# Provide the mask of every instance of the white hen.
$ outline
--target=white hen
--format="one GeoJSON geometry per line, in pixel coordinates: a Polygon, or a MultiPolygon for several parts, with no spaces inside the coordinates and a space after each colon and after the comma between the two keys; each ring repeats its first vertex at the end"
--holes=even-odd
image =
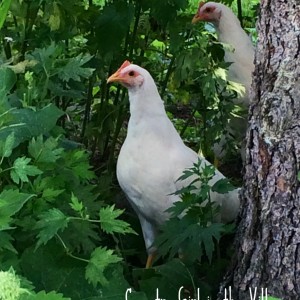
{"type": "MultiPolygon", "coordinates": [[[[232,51],[226,50],[224,58],[226,62],[231,62],[228,72],[228,79],[241,84],[245,87],[245,91],[244,95],[236,99],[235,103],[242,105],[247,109],[249,105],[249,92],[251,87],[252,77],[252,73],[254,69],[254,48],[250,38],[242,28],[239,21],[230,8],[221,3],[211,2],[200,2],[198,11],[191,22],[196,23],[199,21],[205,21],[213,23],[217,33],[220,42],[231,45],[234,49],[232,51]]],[[[247,118],[245,115],[244,119],[232,117],[229,125],[227,129],[228,133],[234,135],[237,141],[242,142],[241,156],[244,162],[245,160],[245,146],[244,142],[247,126],[247,118]]],[[[224,156],[223,149],[226,141],[226,137],[222,137],[220,142],[214,145],[213,148],[216,158],[220,158],[224,156]]]]}
{"type": "Polygon", "coordinates": [[[220,42],[231,45],[234,48],[233,51],[225,51],[225,61],[232,62],[231,66],[229,68],[229,80],[243,84],[247,93],[243,98],[243,102],[247,107],[249,104],[249,99],[248,94],[251,86],[252,78],[252,73],[254,69],[254,48],[250,38],[242,28],[239,21],[230,8],[221,3],[211,2],[203,3],[205,2],[200,2],[198,11],[191,22],[195,23],[201,21],[205,21],[213,23],[214,25],[220,42]]]}
{"type": "MultiPolygon", "coordinates": [[[[183,182],[177,181],[185,169],[192,167],[194,163],[198,161],[199,156],[185,145],[168,117],[154,81],[150,74],[144,69],[125,60],[121,67],[112,75],[108,78],[108,82],[119,82],[128,89],[129,95],[131,116],[129,122],[127,136],[119,154],[117,165],[117,176],[120,186],[127,196],[132,206],[139,217],[148,254],[147,268],[151,265],[154,251],[153,243],[159,227],[168,217],[165,210],[171,207],[173,203],[180,200],[179,196],[171,194],[183,187],[183,182]]],[[[215,193],[211,195],[213,201],[217,201],[221,206],[221,220],[230,221],[236,217],[239,209],[238,189],[228,193],[223,195],[215,193]]],[[[213,183],[225,177],[217,170],[216,174],[210,183],[213,183]]],[[[201,158],[203,164],[211,165],[205,159],[201,158]]]]}

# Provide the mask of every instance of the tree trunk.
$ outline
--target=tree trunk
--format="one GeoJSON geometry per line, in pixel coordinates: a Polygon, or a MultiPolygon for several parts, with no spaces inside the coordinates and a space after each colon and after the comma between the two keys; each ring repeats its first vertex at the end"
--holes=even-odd
{"type": "Polygon", "coordinates": [[[227,275],[222,285],[218,299],[223,300],[226,287],[228,300],[230,285],[232,290],[232,299],[237,300],[251,299],[250,292],[254,295],[254,289],[257,288],[256,300],[260,295],[261,288],[267,289],[269,295],[291,300],[300,299],[300,188],[298,176],[300,160],[300,0],[261,0],[261,12],[258,22],[258,42],[255,60],[256,67],[254,72],[252,102],[249,112],[249,128],[247,134],[247,155],[242,198],[241,221],[239,225],[236,241],[236,247],[237,255],[231,271],[227,275]]]}

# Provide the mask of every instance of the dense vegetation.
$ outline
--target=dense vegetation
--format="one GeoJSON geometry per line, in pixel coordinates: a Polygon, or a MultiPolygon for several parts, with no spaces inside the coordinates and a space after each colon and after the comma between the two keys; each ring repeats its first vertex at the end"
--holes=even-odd
{"type": "MultiPolygon", "coordinates": [[[[240,86],[226,81],[226,64],[223,60],[223,46],[216,42],[212,27],[204,24],[191,25],[191,18],[197,9],[198,1],[178,0],[163,1],[151,0],[76,0],[72,1],[52,0],[3,0],[0,7],[1,44],[0,95],[0,268],[0,280],[7,276],[13,294],[10,299],[124,299],[126,289],[130,287],[137,292],[130,293],[130,299],[154,299],[158,287],[162,297],[176,300],[179,287],[184,286],[186,296],[194,297],[199,286],[202,296],[214,295],[231,255],[230,236],[234,226],[216,223],[209,227],[200,224],[196,226],[195,211],[205,218],[215,207],[199,211],[199,198],[191,193],[192,188],[182,191],[185,207],[175,207],[173,211],[175,217],[167,224],[159,240],[161,255],[154,269],[144,269],[146,254],[137,218],[131,211],[115,179],[115,166],[118,152],[125,138],[128,115],[127,91],[118,86],[107,86],[106,79],[126,58],[147,68],[155,79],[166,105],[169,116],[188,145],[212,160],[211,143],[220,137],[230,114],[243,115],[243,111],[231,102],[240,90],[240,86]],[[193,207],[193,212],[180,222],[176,217],[186,207],[193,207]],[[195,255],[185,255],[184,261],[175,257],[179,248],[195,255]],[[17,285],[21,285],[20,298],[18,294],[17,285]]],[[[254,32],[256,1],[243,1],[242,14],[245,27],[254,32]]],[[[240,184],[240,163],[235,163],[230,156],[223,163],[223,172],[240,184]]],[[[204,202],[211,187],[222,193],[232,187],[223,181],[217,186],[204,188],[200,197],[204,202]]],[[[192,171],[205,181],[211,176],[213,171],[209,168],[200,171],[196,164],[192,171]]],[[[238,146],[233,139],[227,143],[231,153],[236,153],[238,146]]],[[[225,1],[229,6],[234,1],[225,1]]]]}

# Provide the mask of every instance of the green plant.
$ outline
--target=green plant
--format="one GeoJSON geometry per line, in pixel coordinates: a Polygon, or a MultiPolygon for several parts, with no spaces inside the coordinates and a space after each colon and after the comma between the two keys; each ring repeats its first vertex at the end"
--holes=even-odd
{"type": "MultiPolygon", "coordinates": [[[[209,155],[212,142],[220,136],[230,113],[243,114],[232,102],[239,90],[238,86],[227,82],[222,46],[215,42],[214,34],[206,31],[203,25],[196,27],[189,24],[199,2],[183,0],[162,1],[120,0],[67,1],[57,0],[4,0],[0,7],[0,31],[2,47],[0,58],[0,260],[2,272],[8,272],[12,266],[21,279],[21,287],[31,292],[22,294],[23,299],[64,299],[62,295],[74,299],[124,299],[126,288],[133,287],[132,299],[154,299],[156,287],[165,295],[176,297],[180,286],[193,287],[186,295],[192,295],[198,285],[206,296],[218,283],[218,276],[226,265],[226,258],[216,255],[217,242],[230,228],[220,224],[209,227],[204,221],[218,210],[212,205],[200,211],[196,204],[202,201],[185,191],[183,206],[190,211],[182,221],[189,225],[188,230],[183,229],[183,235],[195,237],[192,230],[201,228],[208,239],[197,245],[200,252],[192,258],[197,262],[193,268],[186,262],[173,257],[180,246],[180,242],[172,244],[172,232],[165,231],[161,239],[163,254],[171,253],[169,261],[161,260],[162,264],[151,270],[141,269],[146,258],[142,238],[132,233],[140,231],[134,214],[124,209],[126,205],[115,178],[115,165],[119,149],[125,138],[128,115],[127,93],[121,88],[108,87],[105,79],[127,58],[149,70],[156,81],[170,116],[187,143],[195,149],[209,155]],[[204,219],[200,226],[196,221],[196,214],[204,219]],[[25,277],[33,283],[25,284],[25,277]]],[[[228,145],[233,151],[238,147],[232,138],[228,145]]],[[[174,216],[171,222],[181,229],[174,216]]]]}

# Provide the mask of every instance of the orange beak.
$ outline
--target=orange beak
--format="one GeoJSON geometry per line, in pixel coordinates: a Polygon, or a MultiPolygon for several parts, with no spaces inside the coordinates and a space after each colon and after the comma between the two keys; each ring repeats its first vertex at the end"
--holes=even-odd
{"type": "Polygon", "coordinates": [[[128,60],[126,60],[117,71],[110,76],[107,80],[107,83],[114,82],[125,82],[126,79],[121,74],[122,69],[123,69],[131,64],[128,60]]]}
{"type": "Polygon", "coordinates": [[[199,3],[199,7],[197,12],[193,18],[192,20],[192,24],[194,24],[198,22],[203,20],[201,16],[200,15],[200,10],[203,5],[205,5],[205,3],[206,2],[202,1],[199,3]]]}
{"type": "Polygon", "coordinates": [[[122,80],[122,78],[119,72],[118,71],[116,72],[110,76],[107,80],[107,83],[116,82],[118,82],[122,80]]]}
{"type": "Polygon", "coordinates": [[[196,13],[192,20],[192,24],[194,24],[202,20],[201,19],[201,18],[198,13],[196,13]]]}

